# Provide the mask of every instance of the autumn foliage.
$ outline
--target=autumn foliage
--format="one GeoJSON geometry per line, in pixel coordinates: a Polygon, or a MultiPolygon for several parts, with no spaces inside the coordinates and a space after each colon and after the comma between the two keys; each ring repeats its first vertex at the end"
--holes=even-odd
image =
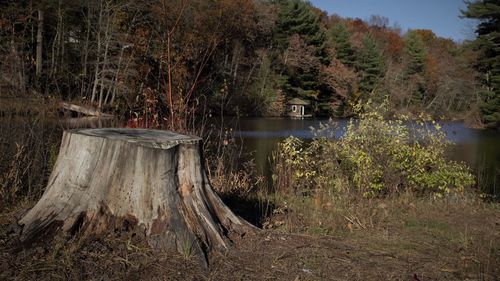
{"type": "Polygon", "coordinates": [[[298,97],[309,101],[314,115],[347,116],[352,114],[352,105],[360,100],[382,100],[388,96],[390,111],[416,114],[423,111],[438,117],[462,116],[464,112],[477,113],[476,71],[472,66],[477,55],[468,42],[458,43],[439,37],[429,30],[411,30],[403,34],[397,26],[391,26],[389,19],[374,15],[367,21],[330,15],[305,1],[295,0],[278,1],[224,0],[215,1],[195,0],[116,1],[108,0],[72,1],[70,6],[64,1],[36,1],[1,2],[0,9],[0,49],[0,86],[22,95],[37,94],[93,104],[101,109],[114,111],[135,122],[130,126],[162,127],[185,131],[193,127],[197,116],[207,114],[281,115],[285,112],[287,100],[298,97]],[[34,36],[38,29],[43,30],[40,43],[34,36]],[[37,60],[42,60],[41,75],[36,72],[37,60]],[[42,48],[41,58],[33,50],[42,48]],[[44,16],[43,23],[36,18],[40,15],[44,16]]]}

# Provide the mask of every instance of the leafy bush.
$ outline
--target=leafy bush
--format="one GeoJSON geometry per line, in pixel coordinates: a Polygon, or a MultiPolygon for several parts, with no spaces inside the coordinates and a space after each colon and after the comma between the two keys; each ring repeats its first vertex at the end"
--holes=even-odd
{"type": "Polygon", "coordinates": [[[321,190],[331,192],[356,192],[368,197],[385,195],[408,191],[420,194],[431,194],[439,197],[452,192],[462,192],[464,188],[474,185],[475,178],[464,164],[446,160],[445,153],[450,144],[446,139],[439,125],[433,121],[408,122],[408,118],[403,116],[390,120],[383,119],[385,105],[373,109],[369,105],[364,108],[357,106],[360,119],[349,121],[342,138],[335,140],[331,137],[325,137],[325,132],[333,132],[332,128],[335,124],[331,122],[314,130],[317,138],[307,143],[292,136],[280,143],[278,151],[274,157],[274,178],[277,188],[281,190],[308,193],[315,190],[321,190]]]}

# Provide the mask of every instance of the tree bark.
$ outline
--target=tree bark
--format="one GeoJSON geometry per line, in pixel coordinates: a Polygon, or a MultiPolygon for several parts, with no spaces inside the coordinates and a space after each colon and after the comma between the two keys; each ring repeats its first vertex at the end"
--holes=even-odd
{"type": "Polygon", "coordinates": [[[212,249],[226,249],[230,244],[229,233],[235,233],[241,236],[256,231],[256,228],[233,213],[214,192],[206,175],[201,157],[201,139],[166,131],[135,129],[79,129],[64,132],[59,155],[45,192],[40,200],[18,223],[23,227],[20,240],[27,245],[38,240],[49,240],[58,232],[85,237],[123,231],[133,230],[136,234],[144,236],[153,248],[162,249],[175,249],[182,253],[197,256],[206,264],[206,253],[212,249]]]}
{"type": "Polygon", "coordinates": [[[95,68],[95,72],[92,91],[91,98],[91,103],[94,103],[95,101],[96,96],[97,92],[97,87],[100,82],[100,72],[101,74],[100,65],[100,60],[102,44],[101,39],[103,12],[104,8],[101,1],[99,14],[98,18],[97,35],[97,46],[96,57],[95,68]]]}
{"type": "Polygon", "coordinates": [[[43,51],[43,37],[44,17],[44,13],[42,9],[38,9],[37,12],[38,16],[37,31],[37,35],[36,56],[36,69],[35,69],[37,78],[38,76],[39,78],[42,72],[42,63],[43,57],[42,59],[43,51]]]}

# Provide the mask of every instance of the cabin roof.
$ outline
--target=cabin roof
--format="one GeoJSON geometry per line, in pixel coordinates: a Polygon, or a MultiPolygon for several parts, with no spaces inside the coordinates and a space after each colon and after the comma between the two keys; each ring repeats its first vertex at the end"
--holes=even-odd
{"type": "Polygon", "coordinates": [[[308,105],[311,104],[307,101],[303,100],[299,98],[294,98],[289,101],[288,100],[288,104],[293,105],[308,105]]]}

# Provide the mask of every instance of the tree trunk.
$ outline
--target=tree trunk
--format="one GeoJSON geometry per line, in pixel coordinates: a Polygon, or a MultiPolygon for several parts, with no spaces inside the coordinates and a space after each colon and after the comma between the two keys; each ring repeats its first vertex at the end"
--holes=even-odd
{"type": "Polygon", "coordinates": [[[79,129],[64,132],[59,155],[45,192],[40,200],[19,222],[22,227],[21,242],[29,244],[38,240],[50,239],[58,232],[86,237],[122,231],[131,231],[144,236],[153,248],[164,249],[175,249],[184,254],[188,253],[199,257],[206,264],[206,251],[213,249],[226,249],[230,244],[229,233],[235,233],[241,236],[256,231],[255,227],[234,214],[213,191],[205,173],[201,158],[201,138],[188,136],[166,131],[135,129],[79,129]]]}
{"type": "Polygon", "coordinates": [[[37,12],[38,16],[37,31],[37,35],[36,56],[36,69],[35,69],[37,78],[38,76],[39,78],[42,72],[42,63],[43,57],[42,59],[43,51],[43,36],[44,18],[44,14],[42,10],[38,8],[37,12]]]}
{"type": "Polygon", "coordinates": [[[89,45],[91,29],[90,9],[89,8],[86,17],[86,31],[85,42],[83,46],[83,52],[82,67],[83,67],[81,79],[80,98],[83,98],[87,93],[87,76],[89,49],[89,45]]]}
{"type": "Polygon", "coordinates": [[[97,35],[97,46],[96,57],[95,68],[95,72],[92,91],[91,98],[91,103],[94,103],[95,101],[97,91],[97,87],[100,82],[100,72],[101,74],[100,65],[100,60],[102,43],[101,40],[102,25],[103,15],[103,11],[104,9],[101,2],[98,20],[97,35]]]}

